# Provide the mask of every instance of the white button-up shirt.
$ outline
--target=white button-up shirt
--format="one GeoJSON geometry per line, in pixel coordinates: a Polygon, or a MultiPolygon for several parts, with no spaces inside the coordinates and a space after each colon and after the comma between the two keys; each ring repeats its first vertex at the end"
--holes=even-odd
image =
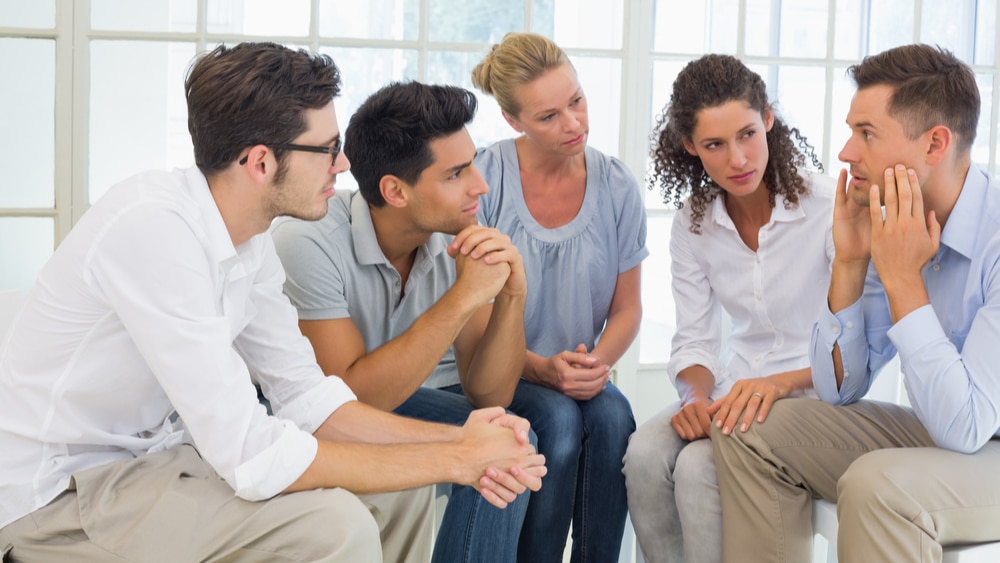
{"type": "Polygon", "coordinates": [[[184,171],[145,173],[115,186],[86,213],[43,268],[0,352],[0,527],[40,508],[66,489],[73,472],[191,442],[242,499],[261,500],[277,494],[299,477],[316,456],[317,442],[311,434],[338,407],[355,396],[339,378],[323,376],[308,341],[299,333],[295,311],[281,292],[284,276],[268,233],[262,233],[235,249],[203,175],[194,168],[184,171]],[[258,380],[275,408],[274,418],[258,403],[250,376],[258,380]],[[174,410],[180,415],[181,424],[169,422],[174,410]]]}
{"type": "Polygon", "coordinates": [[[753,251],[742,241],[720,195],[707,206],[701,222],[701,234],[691,233],[690,204],[676,212],[670,242],[672,283],[677,323],[667,369],[672,381],[676,382],[677,373],[687,367],[700,364],[710,370],[716,378],[712,398],[723,397],[737,380],[809,367],[809,343],[813,325],[825,307],[834,250],[832,240],[833,179],[825,176],[811,175],[805,178],[811,192],[799,196],[799,206],[786,210],[784,197],[778,195],[768,223],[759,230],[757,252],[753,251]],[[732,319],[730,334],[723,335],[723,310],[732,319]]]}

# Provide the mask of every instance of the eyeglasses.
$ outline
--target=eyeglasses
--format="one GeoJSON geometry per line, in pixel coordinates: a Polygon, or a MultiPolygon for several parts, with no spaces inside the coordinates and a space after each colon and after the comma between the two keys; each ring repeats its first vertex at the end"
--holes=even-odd
{"type": "MultiPolygon", "coordinates": [[[[334,165],[342,149],[342,139],[338,136],[331,146],[321,146],[290,144],[282,144],[270,145],[272,149],[281,150],[291,150],[318,153],[325,153],[331,155],[331,165],[334,165]]],[[[239,165],[245,165],[250,155],[246,155],[239,161],[239,165]]]]}

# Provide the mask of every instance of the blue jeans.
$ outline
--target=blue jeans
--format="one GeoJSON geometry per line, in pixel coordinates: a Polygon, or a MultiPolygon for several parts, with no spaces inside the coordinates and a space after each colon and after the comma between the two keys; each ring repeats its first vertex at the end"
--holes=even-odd
{"type": "Polygon", "coordinates": [[[529,420],[537,436],[539,452],[545,455],[548,472],[539,491],[532,493],[518,546],[518,561],[536,563],[561,562],[570,525],[572,520],[572,563],[618,561],[627,511],[626,487],[622,467],[628,440],[636,425],[629,402],[612,383],[592,400],[577,401],[549,388],[521,381],[509,410],[529,420]]]}
{"type": "MultiPolygon", "coordinates": [[[[453,485],[442,522],[434,546],[432,561],[442,563],[516,562],[518,538],[528,505],[529,496],[527,492],[519,496],[502,511],[486,501],[474,487],[453,485]]],[[[433,422],[462,425],[475,408],[465,397],[459,384],[441,389],[421,388],[393,412],[400,415],[433,422]]]]}

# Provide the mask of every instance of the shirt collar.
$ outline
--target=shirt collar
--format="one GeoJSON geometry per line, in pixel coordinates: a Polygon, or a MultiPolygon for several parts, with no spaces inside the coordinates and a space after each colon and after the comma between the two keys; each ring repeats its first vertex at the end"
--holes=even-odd
{"type": "MultiPolygon", "coordinates": [[[[350,203],[351,211],[351,227],[354,250],[360,264],[365,265],[385,264],[390,265],[379,245],[372,220],[369,205],[359,191],[352,194],[350,203]]],[[[436,256],[445,250],[452,237],[441,233],[434,233],[425,244],[421,246],[418,252],[415,265],[425,259],[436,256]]]]}
{"type": "MultiPolygon", "coordinates": [[[[208,245],[208,253],[215,262],[222,265],[228,269],[239,262],[239,255],[215,201],[205,176],[197,167],[193,166],[185,171],[186,183],[189,194],[200,214],[200,222],[205,231],[208,245]]],[[[248,246],[256,244],[257,235],[245,244],[248,246]]]]}
{"type": "Polygon", "coordinates": [[[971,259],[982,219],[988,185],[988,178],[986,172],[974,165],[969,168],[960,194],[949,216],[941,236],[941,244],[946,246],[966,257],[971,259]]]}
{"type": "MultiPolygon", "coordinates": [[[[771,213],[771,218],[768,224],[780,222],[789,222],[797,220],[804,217],[805,213],[802,208],[801,203],[792,207],[791,209],[786,209],[786,198],[781,194],[775,194],[775,205],[771,213]]],[[[723,193],[720,189],[720,192],[711,203],[711,220],[722,226],[735,230],[735,225],[732,220],[726,209],[724,201],[723,193]]]]}

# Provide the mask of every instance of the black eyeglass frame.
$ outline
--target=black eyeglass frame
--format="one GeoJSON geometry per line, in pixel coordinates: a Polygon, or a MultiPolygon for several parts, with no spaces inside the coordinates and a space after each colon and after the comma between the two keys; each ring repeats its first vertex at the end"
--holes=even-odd
{"type": "MultiPolygon", "coordinates": [[[[303,145],[297,144],[283,144],[269,145],[272,149],[281,150],[290,150],[317,153],[325,153],[331,155],[331,166],[335,163],[342,149],[342,140],[338,137],[332,145],[326,146],[303,145]]],[[[250,155],[246,155],[239,161],[239,165],[245,165],[250,155]]]]}

